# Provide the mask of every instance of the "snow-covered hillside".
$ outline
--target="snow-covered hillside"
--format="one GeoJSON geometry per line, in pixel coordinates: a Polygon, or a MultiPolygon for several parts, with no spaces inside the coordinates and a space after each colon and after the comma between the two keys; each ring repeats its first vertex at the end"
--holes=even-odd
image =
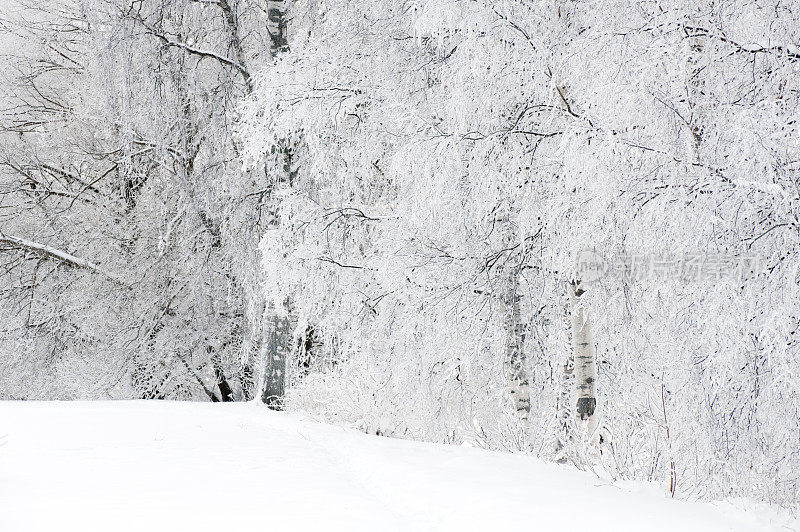
{"type": "Polygon", "coordinates": [[[0,411],[0,528],[3,532],[160,530],[169,531],[410,530],[512,530],[671,531],[748,531],[800,529],[799,523],[766,511],[744,511],[726,503],[706,504],[671,501],[656,487],[610,485],[597,477],[523,456],[498,454],[477,449],[411,442],[378,437],[313,422],[250,404],[227,404],[155,402],[1,402],[0,411]]]}

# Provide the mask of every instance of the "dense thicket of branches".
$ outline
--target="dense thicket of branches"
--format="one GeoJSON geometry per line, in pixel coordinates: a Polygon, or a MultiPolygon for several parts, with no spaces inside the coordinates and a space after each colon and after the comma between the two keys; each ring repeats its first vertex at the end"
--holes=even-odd
{"type": "Polygon", "coordinates": [[[2,198],[3,320],[3,396],[16,398],[108,396],[226,400],[252,396],[254,352],[259,344],[260,322],[248,319],[248,306],[259,305],[252,296],[254,251],[265,199],[264,177],[241,171],[233,134],[236,104],[251,90],[250,71],[269,48],[262,30],[265,17],[259,4],[233,0],[216,2],[174,1],[79,0],[23,3],[7,8],[4,26],[10,31],[2,65],[3,102],[0,129],[0,180],[2,198]]]}
{"type": "Polygon", "coordinates": [[[778,1],[507,0],[347,1],[54,0],[9,8],[1,25],[8,38],[0,69],[0,398],[132,397],[237,400],[256,396],[385,435],[525,451],[606,471],[615,478],[654,479],[676,487],[678,496],[750,496],[789,505],[800,497],[799,285],[800,243],[800,10],[778,1]]]}
{"type": "Polygon", "coordinates": [[[312,324],[335,363],[326,362],[288,390],[288,404],[394,436],[523,449],[581,463],[596,461],[593,441],[583,439],[574,410],[596,406],[587,395],[582,404],[577,390],[594,370],[581,367],[570,343],[569,316],[590,316],[597,348],[600,460],[613,475],[662,480],[667,486],[675,463],[679,495],[754,495],[787,504],[797,500],[800,432],[798,272],[800,12],[777,2],[476,1],[366,2],[298,2],[292,7],[291,52],[259,76],[245,115],[243,137],[251,164],[261,165],[281,139],[293,139],[300,162],[294,184],[281,187],[280,227],[264,237],[265,288],[277,302],[290,297],[301,324],[312,324]],[[627,258],[628,273],[614,271],[591,283],[574,284],[593,272],[578,269],[582,249],[611,263],[627,258]],[[529,393],[530,413],[526,424],[516,412],[526,404],[512,401],[509,386],[516,397],[529,393]],[[580,286],[580,302],[568,298],[564,286],[580,286]],[[645,259],[652,272],[636,266],[645,259]]]}

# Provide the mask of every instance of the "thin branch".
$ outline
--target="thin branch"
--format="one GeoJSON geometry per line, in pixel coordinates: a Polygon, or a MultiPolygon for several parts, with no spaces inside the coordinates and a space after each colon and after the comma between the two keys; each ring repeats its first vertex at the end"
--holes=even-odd
{"type": "Polygon", "coordinates": [[[250,73],[243,65],[226,57],[210,51],[198,49],[181,42],[172,40],[165,35],[148,28],[146,32],[158,38],[168,46],[175,47],[202,58],[210,58],[218,61],[237,70],[242,76],[246,84],[250,87],[252,82],[250,73]]]}
{"type": "Polygon", "coordinates": [[[565,96],[563,87],[559,85],[556,85],[556,90],[560,98],[563,103],[568,114],[576,118],[582,118],[572,110],[570,105],[565,96]]]}
{"type": "Polygon", "coordinates": [[[754,236],[747,246],[748,250],[752,247],[754,243],[774,230],[778,228],[788,226],[792,224],[788,223],[779,223],[774,225],[759,235],[755,237],[754,236]]]}
{"type": "Polygon", "coordinates": [[[90,270],[100,274],[120,285],[126,287],[130,286],[114,273],[109,272],[93,262],[75,256],[47,245],[10,235],[0,232],[0,242],[17,249],[31,251],[42,257],[46,257],[71,266],[90,270]]]}
{"type": "Polygon", "coordinates": [[[752,54],[765,53],[770,53],[785,54],[791,61],[800,60],[800,53],[789,50],[787,46],[778,46],[754,48],[749,48],[729,39],[723,35],[712,34],[709,30],[701,27],[689,26],[684,26],[684,31],[687,37],[704,37],[716,39],[733,47],[739,52],[752,54]]]}
{"type": "Polygon", "coordinates": [[[524,37],[524,38],[533,49],[536,50],[536,46],[533,41],[528,32],[526,31],[513,21],[503,14],[493,5],[488,3],[486,4],[498,18],[505,22],[524,37]]]}
{"type": "Polygon", "coordinates": [[[327,262],[333,264],[342,268],[375,271],[373,268],[363,266],[343,264],[338,262],[330,257],[319,257],[318,261],[319,260],[323,262],[327,262]]]}

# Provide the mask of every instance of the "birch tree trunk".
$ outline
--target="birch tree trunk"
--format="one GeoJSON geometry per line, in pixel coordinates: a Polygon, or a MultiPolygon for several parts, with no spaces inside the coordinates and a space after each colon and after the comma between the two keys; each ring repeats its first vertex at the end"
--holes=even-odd
{"type": "Polygon", "coordinates": [[[704,115],[703,102],[705,90],[705,80],[703,60],[703,37],[690,37],[688,64],[688,71],[687,104],[689,109],[687,125],[690,129],[692,137],[692,154],[695,162],[700,162],[700,151],[703,138],[704,127],[703,122],[704,115]]]}
{"type": "Polygon", "coordinates": [[[559,392],[556,406],[557,424],[558,429],[555,442],[556,460],[560,463],[565,463],[568,459],[566,454],[569,444],[572,440],[572,421],[573,414],[572,399],[574,387],[574,357],[572,345],[572,298],[570,294],[569,284],[566,284],[562,307],[561,324],[564,330],[564,337],[566,341],[563,347],[564,361],[559,379],[559,392]]]}
{"type": "MultiPolygon", "coordinates": [[[[505,356],[506,374],[509,384],[509,389],[517,411],[526,422],[529,417],[531,404],[530,399],[528,375],[526,369],[526,358],[524,348],[524,324],[522,320],[520,307],[519,278],[519,264],[506,264],[505,270],[503,302],[505,309],[505,328],[507,335],[505,356]]],[[[516,239],[516,224],[510,211],[503,216],[502,223],[504,232],[503,245],[508,252],[514,248],[516,239]]]]}
{"type": "Polygon", "coordinates": [[[267,4],[268,14],[268,23],[267,28],[271,41],[271,52],[273,56],[288,49],[288,40],[286,28],[286,4],[285,0],[268,0],[267,4]]]}
{"type": "Polygon", "coordinates": [[[582,296],[586,293],[579,281],[573,281],[569,286],[572,305],[572,314],[571,318],[573,355],[575,366],[574,370],[577,390],[577,400],[575,414],[579,425],[585,425],[588,434],[592,435],[597,427],[596,404],[596,380],[597,376],[595,348],[589,313],[582,296]]]}
{"type": "Polygon", "coordinates": [[[519,282],[516,268],[511,268],[508,281],[508,291],[505,297],[506,309],[506,330],[508,335],[506,348],[507,376],[509,383],[510,391],[518,413],[527,421],[530,413],[530,404],[529,383],[526,370],[526,359],[524,351],[524,325],[521,318],[520,305],[518,290],[519,282]]]}
{"type": "MultiPolygon", "coordinates": [[[[270,306],[265,306],[262,335],[259,378],[256,396],[271,409],[282,410],[286,383],[288,353],[290,344],[290,323],[288,314],[270,306]]],[[[279,53],[288,50],[286,28],[286,4],[284,0],[269,0],[267,4],[268,14],[267,30],[271,40],[270,52],[274,59],[279,53]]],[[[279,178],[291,183],[291,152],[285,145],[280,147],[286,161],[282,167],[286,175],[279,178]]],[[[277,217],[273,215],[268,224],[272,226],[277,225],[277,217]]]]}
{"type": "Polygon", "coordinates": [[[282,409],[286,380],[287,349],[289,344],[290,330],[288,317],[279,315],[274,309],[269,309],[265,315],[264,336],[266,337],[262,347],[257,397],[270,408],[276,410],[282,409]]]}

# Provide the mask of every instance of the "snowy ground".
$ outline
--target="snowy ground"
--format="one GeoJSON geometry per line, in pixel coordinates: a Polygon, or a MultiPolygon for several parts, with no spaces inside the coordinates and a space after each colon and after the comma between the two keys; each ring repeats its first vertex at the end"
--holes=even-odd
{"type": "Polygon", "coordinates": [[[612,486],[586,474],[528,457],[487,452],[482,450],[387,439],[311,422],[292,415],[271,412],[253,404],[201,404],[158,402],[0,402],[0,531],[216,531],[388,530],[565,531],[748,531],[800,529],[800,524],[763,511],[744,511],[727,504],[704,504],[670,501],[655,487],[612,486]]]}

